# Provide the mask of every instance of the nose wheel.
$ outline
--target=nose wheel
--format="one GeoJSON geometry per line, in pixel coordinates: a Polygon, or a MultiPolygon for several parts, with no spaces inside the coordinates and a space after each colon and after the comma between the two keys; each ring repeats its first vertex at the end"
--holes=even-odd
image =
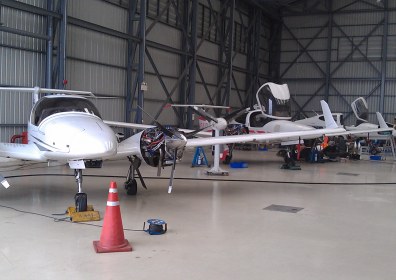
{"type": "Polygon", "coordinates": [[[132,179],[124,183],[124,187],[126,190],[128,195],[136,195],[137,191],[137,184],[136,179],[132,179]]]}
{"type": "Polygon", "coordinates": [[[87,211],[87,194],[85,193],[77,193],[75,196],[75,202],[76,212],[83,212],[87,211]]]}
{"type": "Polygon", "coordinates": [[[82,180],[83,182],[82,174],[82,170],[80,169],[75,169],[74,175],[78,186],[78,192],[75,196],[75,202],[76,212],[82,212],[87,211],[87,194],[82,192],[82,180]]]}

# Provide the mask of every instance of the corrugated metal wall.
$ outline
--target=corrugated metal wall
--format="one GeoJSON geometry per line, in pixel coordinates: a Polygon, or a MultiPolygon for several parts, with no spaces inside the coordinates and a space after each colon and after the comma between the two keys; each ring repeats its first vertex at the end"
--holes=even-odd
{"type": "MultiPolygon", "coordinates": [[[[32,87],[36,85],[44,85],[45,79],[45,59],[46,41],[44,40],[26,37],[10,33],[0,32],[0,59],[1,63],[0,72],[0,86],[19,86],[32,87]]],[[[26,130],[26,124],[28,120],[32,106],[32,95],[25,93],[18,93],[4,92],[0,94],[0,138],[2,142],[9,142],[12,136],[26,130]]],[[[25,31],[42,34],[46,34],[46,19],[42,16],[31,14],[6,7],[2,7],[1,14],[1,18],[4,26],[25,31]]],[[[32,0],[30,1],[21,1],[28,4],[40,7],[46,6],[46,1],[42,0],[32,0]]]]}
{"type": "MultiPolygon", "coordinates": [[[[291,16],[284,14],[284,27],[282,33],[281,73],[283,82],[288,84],[292,95],[298,104],[294,104],[293,109],[297,112],[301,106],[305,114],[311,116],[315,113],[311,110],[321,111],[319,100],[326,98],[326,79],[328,54],[330,59],[330,81],[328,102],[332,111],[347,114],[351,113],[350,103],[359,96],[367,97],[370,113],[370,122],[376,122],[375,112],[380,110],[383,42],[385,31],[385,12],[382,2],[374,1],[349,1],[332,1],[333,18],[327,11],[328,7],[328,1],[315,1],[320,3],[317,7],[315,12],[307,11],[299,15],[291,16]],[[353,48],[352,41],[355,46],[360,44],[357,50],[348,58],[353,48]],[[331,38],[330,43],[328,39],[329,30],[331,38]],[[328,42],[331,47],[328,53],[328,42]],[[328,30],[331,23],[332,29],[328,30]]],[[[396,13],[394,9],[395,1],[388,1],[389,5],[388,42],[388,57],[386,63],[386,78],[383,115],[390,123],[396,115],[395,101],[396,95],[395,71],[396,13]]],[[[347,120],[347,124],[354,124],[356,119],[352,114],[347,120]]],[[[308,1],[306,7],[313,5],[313,1],[308,1]]]]}
{"type": "MultiPolygon", "coordinates": [[[[124,121],[126,116],[127,52],[127,40],[119,37],[106,34],[69,23],[67,27],[66,48],[66,71],[67,89],[92,91],[96,94],[109,96],[114,98],[98,99],[94,100],[104,119],[124,121]]],[[[46,55],[46,41],[0,31],[0,82],[1,86],[45,87],[46,55]]],[[[127,33],[128,17],[127,1],[99,0],[69,0],[67,10],[69,17],[78,19],[123,33],[127,33]]],[[[0,93],[0,121],[1,141],[8,142],[12,135],[21,133],[30,113],[32,97],[25,93],[0,93]]],[[[204,82],[196,73],[196,103],[210,103],[204,87],[205,82],[211,96],[218,89],[219,75],[219,67],[216,63],[219,59],[219,33],[213,28],[208,39],[199,50],[198,55],[213,60],[214,64],[208,62],[198,61],[204,78],[204,82]]],[[[182,49],[183,32],[172,5],[147,36],[147,40],[161,44],[178,50],[182,49]]],[[[172,89],[181,75],[182,63],[182,55],[148,46],[148,50],[168,91],[172,89]]],[[[47,17],[2,6],[1,18],[5,26],[38,34],[46,35],[47,17]]],[[[248,63],[248,59],[245,34],[249,21],[249,9],[243,1],[236,1],[238,11],[235,12],[235,23],[234,46],[242,45],[241,51],[237,54],[232,65],[246,70],[248,63]]],[[[145,81],[148,85],[148,90],[145,94],[144,108],[152,117],[158,112],[166,99],[166,95],[152,65],[146,57],[145,81]]],[[[235,108],[239,108],[241,103],[237,93],[237,88],[244,99],[248,86],[247,82],[247,72],[234,69],[230,105],[235,108]]],[[[268,49],[269,31],[264,18],[263,23],[261,43],[261,75],[268,75],[268,49]]],[[[199,0],[198,43],[208,27],[210,21],[208,1],[199,0]]],[[[150,26],[161,9],[167,4],[167,0],[150,0],[146,25],[150,26]]],[[[171,108],[161,111],[160,118],[168,125],[176,125],[180,122],[171,108]]],[[[47,0],[25,0],[20,2],[46,9],[47,0]]],[[[209,2],[216,13],[223,4],[221,0],[213,0],[209,2]]],[[[174,102],[179,103],[182,92],[180,85],[172,96],[174,102]]],[[[179,8],[179,12],[183,10],[184,0],[175,0],[179,8]]],[[[151,119],[145,116],[144,123],[150,123],[151,119]]],[[[132,81],[137,74],[133,73],[132,81]]]]}

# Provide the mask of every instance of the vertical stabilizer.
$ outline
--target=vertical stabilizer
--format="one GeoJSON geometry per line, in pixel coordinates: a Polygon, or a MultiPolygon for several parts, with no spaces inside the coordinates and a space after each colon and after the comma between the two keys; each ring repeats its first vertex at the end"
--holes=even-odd
{"type": "Polygon", "coordinates": [[[329,107],[327,103],[323,100],[320,100],[321,104],[323,112],[323,113],[325,120],[326,128],[336,128],[338,127],[333,117],[329,107]]]}
{"type": "Polygon", "coordinates": [[[376,112],[378,120],[380,127],[381,128],[389,128],[382,116],[380,112],[376,112]]]}

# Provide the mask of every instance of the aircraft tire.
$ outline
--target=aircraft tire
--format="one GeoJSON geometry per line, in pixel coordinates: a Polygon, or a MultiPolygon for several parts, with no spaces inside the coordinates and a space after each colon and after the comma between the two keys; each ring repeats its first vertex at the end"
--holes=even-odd
{"type": "Polygon", "coordinates": [[[82,212],[87,211],[87,195],[84,193],[77,193],[75,196],[75,202],[76,212],[82,212]]]}
{"type": "Polygon", "coordinates": [[[127,194],[130,195],[136,195],[137,191],[137,183],[135,179],[133,179],[129,181],[124,183],[124,186],[127,191],[127,194]]]}
{"type": "Polygon", "coordinates": [[[225,164],[230,164],[232,157],[228,155],[226,155],[225,160],[222,162],[225,164]]]}

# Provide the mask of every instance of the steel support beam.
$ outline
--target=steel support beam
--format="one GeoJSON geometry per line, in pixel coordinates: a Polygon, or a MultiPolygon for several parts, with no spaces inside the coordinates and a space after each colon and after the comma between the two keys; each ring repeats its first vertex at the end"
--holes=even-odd
{"type": "MultiPolygon", "coordinates": [[[[191,57],[192,62],[189,68],[188,92],[187,100],[188,104],[195,104],[195,91],[196,79],[197,57],[197,22],[198,14],[197,16],[198,6],[198,0],[192,0],[191,11],[191,24],[190,22],[191,30],[191,37],[189,41],[190,43],[189,50],[192,55],[192,59],[191,57]]],[[[187,110],[187,119],[186,128],[192,129],[194,124],[192,111],[187,110]]]]}
{"type": "Polygon", "coordinates": [[[328,102],[329,98],[330,87],[331,67],[331,55],[332,37],[333,21],[332,4],[332,0],[328,0],[327,3],[328,3],[329,19],[328,31],[327,44],[326,65],[326,76],[325,97],[325,101],[328,102]]]}
{"type": "MultiPolygon", "coordinates": [[[[52,78],[53,68],[52,70],[53,64],[53,46],[54,42],[53,37],[54,32],[53,29],[53,18],[50,14],[47,17],[47,36],[51,37],[50,38],[47,42],[46,49],[46,87],[48,88],[52,88],[52,78]]],[[[53,12],[54,6],[53,0],[47,0],[47,9],[53,12]]]]}
{"type": "Polygon", "coordinates": [[[66,72],[65,74],[66,68],[66,44],[67,22],[67,0],[60,0],[60,12],[62,16],[62,18],[60,22],[59,23],[59,36],[58,57],[57,55],[58,63],[58,88],[63,90],[66,82],[66,72]]]}
{"type": "Polygon", "coordinates": [[[140,10],[139,35],[140,33],[139,52],[139,64],[137,73],[138,77],[137,79],[138,83],[137,85],[138,99],[137,104],[138,106],[135,118],[136,123],[143,124],[144,92],[142,88],[144,82],[145,64],[146,39],[146,13],[147,15],[146,6],[146,0],[141,0],[140,10]]]}
{"type": "MultiPolygon", "coordinates": [[[[236,0],[230,0],[230,11],[228,32],[230,33],[228,35],[229,43],[227,55],[228,67],[229,68],[227,76],[227,81],[225,93],[226,99],[226,106],[230,106],[231,86],[232,81],[233,65],[233,51],[234,33],[235,1],[236,0]]],[[[222,102],[221,104],[224,104],[224,98],[222,102]]]]}
{"type": "Polygon", "coordinates": [[[388,4],[388,0],[383,0],[384,8],[385,8],[384,15],[383,36],[382,57],[381,78],[381,88],[380,97],[379,112],[382,113],[384,112],[385,97],[386,85],[386,75],[387,57],[388,31],[389,19],[388,4]]]}

